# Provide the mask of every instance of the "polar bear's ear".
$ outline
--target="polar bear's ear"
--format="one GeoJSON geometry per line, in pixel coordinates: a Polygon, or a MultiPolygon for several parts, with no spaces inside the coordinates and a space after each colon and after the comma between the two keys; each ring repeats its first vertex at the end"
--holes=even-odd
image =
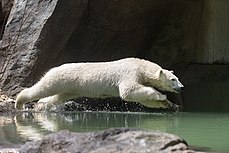
{"type": "Polygon", "coordinates": [[[161,78],[166,77],[165,72],[164,74],[163,70],[160,70],[159,74],[159,78],[161,78]]]}
{"type": "Polygon", "coordinates": [[[160,71],[159,69],[156,73],[156,78],[159,79],[164,77],[164,73],[162,69],[160,71]]]}
{"type": "Polygon", "coordinates": [[[169,71],[172,73],[174,73],[174,71],[172,70],[169,71]]]}

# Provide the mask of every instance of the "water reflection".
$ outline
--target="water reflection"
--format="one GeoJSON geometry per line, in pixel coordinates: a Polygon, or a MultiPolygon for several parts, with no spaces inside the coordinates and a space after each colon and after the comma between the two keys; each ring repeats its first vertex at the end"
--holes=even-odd
{"type": "Polygon", "coordinates": [[[27,141],[34,140],[38,140],[50,133],[65,129],[76,132],[96,131],[114,127],[132,127],[151,130],[158,130],[171,133],[176,134],[184,138],[191,145],[208,147],[213,151],[229,151],[229,139],[228,135],[229,125],[229,114],[207,114],[189,113],[167,114],[153,114],[131,113],[113,113],[79,112],[73,113],[23,113],[12,116],[0,116],[0,147],[8,147],[17,144],[22,144],[27,141]]]}
{"type": "Polygon", "coordinates": [[[53,120],[48,118],[47,115],[38,113],[24,113],[15,116],[14,119],[17,131],[19,135],[23,141],[34,140],[39,140],[45,135],[48,133],[54,132],[58,131],[57,127],[57,123],[53,120]]]}
{"type": "Polygon", "coordinates": [[[19,144],[17,143],[21,140],[19,139],[18,138],[17,132],[13,117],[11,116],[0,116],[0,149],[1,147],[1,146],[8,147],[13,146],[11,145],[19,144]]]}

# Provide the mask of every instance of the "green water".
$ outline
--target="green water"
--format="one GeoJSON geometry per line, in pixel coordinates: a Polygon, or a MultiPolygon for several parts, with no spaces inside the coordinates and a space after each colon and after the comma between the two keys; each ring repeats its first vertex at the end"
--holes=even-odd
{"type": "Polygon", "coordinates": [[[13,116],[0,116],[0,148],[10,147],[25,143],[26,141],[42,139],[43,135],[65,129],[69,129],[70,131],[79,132],[94,131],[101,130],[113,127],[131,127],[149,130],[157,130],[170,133],[175,134],[185,139],[189,145],[194,146],[203,150],[206,151],[229,152],[229,114],[215,113],[186,113],[164,114],[130,113],[120,113],[86,112],[75,112],[73,113],[24,113],[13,116]]]}

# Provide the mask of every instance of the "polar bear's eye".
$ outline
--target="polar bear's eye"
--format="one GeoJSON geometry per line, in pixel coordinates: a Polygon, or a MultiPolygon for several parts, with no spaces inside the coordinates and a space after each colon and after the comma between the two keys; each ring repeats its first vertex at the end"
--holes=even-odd
{"type": "Polygon", "coordinates": [[[176,79],[174,78],[172,78],[171,81],[176,81],[176,79]]]}

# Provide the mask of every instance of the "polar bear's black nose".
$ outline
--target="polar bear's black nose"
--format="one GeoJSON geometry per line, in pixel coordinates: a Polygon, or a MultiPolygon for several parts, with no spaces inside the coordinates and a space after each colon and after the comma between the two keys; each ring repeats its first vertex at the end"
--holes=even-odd
{"type": "Polygon", "coordinates": [[[178,87],[174,89],[176,92],[181,92],[184,88],[184,86],[180,87],[178,87]]]}

